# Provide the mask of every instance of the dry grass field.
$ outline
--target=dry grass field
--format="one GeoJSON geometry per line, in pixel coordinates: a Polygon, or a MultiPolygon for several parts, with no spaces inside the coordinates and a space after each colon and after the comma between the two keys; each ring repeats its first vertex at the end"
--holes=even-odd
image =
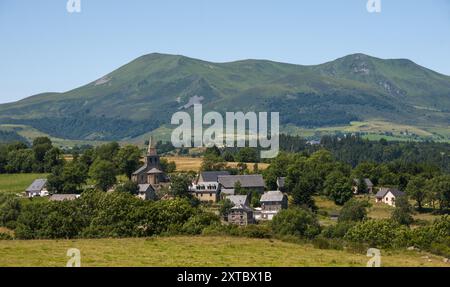
{"type": "MultiPolygon", "coordinates": [[[[201,167],[202,161],[203,159],[200,157],[183,157],[176,156],[172,157],[162,157],[165,159],[169,161],[173,161],[175,162],[177,167],[177,171],[199,171],[201,167]]],[[[270,164],[264,163],[258,163],[258,167],[261,171],[262,170],[266,169],[269,165],[270,164]]],[[[247,163],[249,170],[253,170],[254,163],[247,163]]],[[[228,165],[231,167],[236,167],[238,163],[229,163],[228,165]]]]}
{"type": "MultiPolygon", "coordinates": [[[[315,249],[311,244],[297,244],[282,242],[277,240],[222,237],[163,237],[161,238],[121,239],[78,240],[65,240],[1,241],[0,246],[0,266],[10,266],[33,267],[39,266],[64,267],[68,259],[65,254],[69,248],[78,248],[81,253],[81,265],[86,267],[129,266],[135,267],[148,266],[196,267],[211,266],[226,267],[230,266],[237,267],[255,266],[259,267],[282,266],[296,267],[309,266],[344,266],[365,267],[369,258],[364,254],[358,254],[345,251],[315,249]]],[[[425,253],[414,251],[382,251],[382,266],[444,267],[449,265],[443,262],[442,258],[425,253]]]]}

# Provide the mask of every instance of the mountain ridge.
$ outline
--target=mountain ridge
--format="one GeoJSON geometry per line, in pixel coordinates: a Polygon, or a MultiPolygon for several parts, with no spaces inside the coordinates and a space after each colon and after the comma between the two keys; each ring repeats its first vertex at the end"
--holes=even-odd
{"type": "Polygon", "coordinates": [[[446,128],[450,120],[450,77],[423,67],[407,59],[382,59],[359,53],[349,55],[318,65],[298,65],[267,60],[249,59],[220,63],[205,61],[179,55],[152,53],[137,58],[102,77],[80,87],[61,93],[45,93],[32,96],[19,101],[0,105],[0,124],[25,124],[54,136],[72,139],[115,140],[139,136],[168,123],[172,114],[191,101],[194,96],[203,97],[204,110],[215,110],[219,112],[236,111],[236,107],[243,111],[279,111],[282,124],[310,128],[345,125],[353,121],[380,119],[389,122],[419,126],[437,125],[446,128]]]}

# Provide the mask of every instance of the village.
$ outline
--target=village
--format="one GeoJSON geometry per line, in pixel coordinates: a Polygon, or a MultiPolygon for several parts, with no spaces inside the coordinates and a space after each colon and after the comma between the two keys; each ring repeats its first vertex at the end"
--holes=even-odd
{"type": "MultiPolygon", "coordinates": [[[[229,208],[223,218],[225,223],[241,226],[272,220],[280,211],[288,208],[288,196],[285,184],[286,177],[278,177],[276,180],[277,190],[268,190],[262,174],[233,175],[228,171],[220,171],[200,171],[195,177],[186,191],[200,202],[208,206],[229,203],[229,208]]],[[[132,174],[131,180],[139,187],[136,196],[142,200],[158,200],[157,194],[164,188],[170,189],[170,176],[163,171],[160,156],[157,151],[155,140],[150,139],[144,160],[144,164],[132,174]]],[[[395,208],[396,199],[407,194],[395,188],[385,187],[375,188],[370,179],[364,178],[365,191],[357,190],[360,185],[359,179],[353,179],[352,191],[354,195],[363,194],[375,195],[375,204],[385,204],[395,208]]],[[[71,194],[51,193],[47,188],[47,178],[37,179],[24,191],[27,198],[48,197],[50,201],[77,200],[81,194],[71,194]]],[[[169,200],[173,198],[166,193],[160,200],[169,200]]],[[[107,193],[115,192],[115,187],[110,187],[107,193]]]]}

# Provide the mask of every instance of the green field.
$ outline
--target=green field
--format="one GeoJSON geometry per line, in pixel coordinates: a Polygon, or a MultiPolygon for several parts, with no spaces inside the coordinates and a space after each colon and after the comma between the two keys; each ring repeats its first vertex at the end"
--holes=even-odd
{"type": "MultiPolygon", "coordinates": [[[[369,258],[364,254],[360,254],[343,251],[315,249],[312,245],[288,243],[275,240],[222,237],[164,237],[160,238],[79,240],[3,241],[0,245],[0,266],[40,266],[61,267],[65,266],[68,259],[65,254],[69,248],[78,248],[81,253],[81,265],[94,267],[121,266],[156,266],[160,267],[171,266],[194,267],[213,266],[224,267],[231,266],[240,267],[255,266],[259,267],[282,266],[296,267],[307,266],[346,266],[365,267],[369,258]]],[[[425,253],[414,251],[391,252],[381,250],[382,266],[450,266],[443,262],[442,258],[425,253]]]]}
{"type": "Polygon", "coordinates": [[[46,178],[48,174],[0,174],[0,192],[18,193],[24,192],[27,187],[36,179],[42,178],[46,178]]]}

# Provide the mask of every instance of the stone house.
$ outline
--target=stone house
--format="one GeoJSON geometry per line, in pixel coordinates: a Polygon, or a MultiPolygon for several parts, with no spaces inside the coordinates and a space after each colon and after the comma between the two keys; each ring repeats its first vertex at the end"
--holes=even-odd
{"type": "Polygon", "coordinates": [[[288,205],[288,200],[287,196],[280,191],[268,191],[263,194],[260,199],[261,207],[260,216],[261,220],[272,220],[277,213],[283,209],[287,209],[288,205]]]}
{"type": "Polygon", "coordinates": [[[235,195],[235,186],[238,181],[240,184],[242,189],[250,191],[256,191],[262,194],[265,188],[265,182],[262,175],[257,174],[255,175],[233,175],[219,176],[218,181],[220,185],[221,193],[223,198],[229,195],[235,195]]]}
{"type": "Polygon", "coordinates": [[[228,214],[228,222],[235,225],[244,226],[254,223],[253,210],[249,207],[245,205],[239,205],[233,207],[228,214]]]}

